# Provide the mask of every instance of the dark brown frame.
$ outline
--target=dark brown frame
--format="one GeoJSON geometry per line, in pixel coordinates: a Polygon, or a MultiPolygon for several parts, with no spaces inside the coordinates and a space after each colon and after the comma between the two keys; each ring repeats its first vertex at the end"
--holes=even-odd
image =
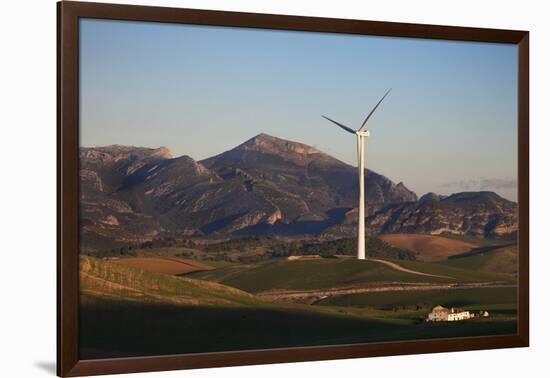
{"type": "Polygon", "coordinates": [[[74,376],[152,371],[289,362],[425,353],[460,351],[493,348],[524,347],[529,346],[529,32],[517,31],[414,24],[259,14],[96,3],[63,1],[57,4],[58,29],[57,74],[58,118],[57,157],[57,242],[58,246],[57,263],[57,375],[62,376],[74,376]],[[296,348],[291,348],[146,357],[91,360],[78,360],[78,240],[79,236],[78,155],[79,142],[78,137],[79,92],[78,59],[79,18],[95,18],[273,29],[423,38],[517,44],[518,48],[518,185],[519,231],[518,240],[519,256],[518,333],[514,335],[475,337],[296,348]]]}

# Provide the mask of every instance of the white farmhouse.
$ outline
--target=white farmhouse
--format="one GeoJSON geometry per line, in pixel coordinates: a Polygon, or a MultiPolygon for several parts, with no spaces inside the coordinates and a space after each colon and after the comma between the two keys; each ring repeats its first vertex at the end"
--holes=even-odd
{"type": "Polygon", "coordinates": [[[442,306],[438,305],[439,306],[435,306],[432,310],[428,315],[428,321],[447,321],[450,310],[442,306]]]}
{"type": "Polygon", "coordinates": [[[453,308],[449,309],[439,305],[433,308],[431,312],[428,316],[427,321],[456,321],[470,319],[476,316],[468,311],[463,311],[453,308]]]}

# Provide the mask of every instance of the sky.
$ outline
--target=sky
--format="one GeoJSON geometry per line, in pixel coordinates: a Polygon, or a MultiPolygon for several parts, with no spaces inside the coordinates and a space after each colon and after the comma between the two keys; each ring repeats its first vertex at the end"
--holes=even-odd
{"type": "Polygon", "coordinates": [[[150,147],[168,146],[174,156],[187,155],[199,160],[227,151],[260,133],[264,133],[313,146],[351,165],[357,166],[356,138],[320,117],[324,115],[356,129],[388,88],[393,89],[366,125],[372,135],[366,140],[366,167],[402,183],[419,195],[429,192],[447,194],[470,190],[490,190],[514,201],[517,197],[517,50],[515,45],[337,34],[153,23],[147,22],[80,19],[80,144],[87,147],[117,144],[150,147]]]}

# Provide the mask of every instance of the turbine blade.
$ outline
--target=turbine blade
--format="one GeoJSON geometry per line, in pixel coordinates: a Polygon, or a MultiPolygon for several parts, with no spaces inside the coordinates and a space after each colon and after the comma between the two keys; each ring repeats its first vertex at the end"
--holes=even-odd
{"type": "Polygon", "coordinates": [[[371,111],[368,115],[359,129],[359,132],[364,127],[369,119],[373,114],[378,107],[391,90],[391,87],[384,95],[376,105],[371,111]]]}
{"type": "Polygon", "coordinates": [[[323,115],[322,117],[335,124],[341,128],[353,134],[355,134],[355,130],[352,129],[344,125],[329,118],[323,115]]]}

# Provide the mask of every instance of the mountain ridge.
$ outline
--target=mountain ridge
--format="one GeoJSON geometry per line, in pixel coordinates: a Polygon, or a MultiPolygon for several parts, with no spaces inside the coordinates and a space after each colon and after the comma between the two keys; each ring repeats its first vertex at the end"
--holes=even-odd
{"type": "MultiPolygon", "coordinates": [[[[147,240],[158,237],[202,237],[259,234],[300,235],[329,233],[342,236],[353,232],[353,214],[357,199],[357,169],[313,147],[262,133],[220,154],[198,161],[186,155],[174,157],[166,147],[150,148],[115,145],[80,149],[81,206],[82,231],[84,244],[92,246],[113,240],[124,242],[147,240]]],[[[474,205],[483,199],[487,216],[480,221],[493,224],[492,229],[503,227],[507,230],[513,230],[512,205],[503,205],[490,194],[437,197],[420,199],[401,182],[397,184],[378,173],[366,169],[368,214],[366,222],[372,234],[400,230],[410,232],[415,227],[428,233],[449,223],[440,219],[442,214],[449,219],[447,212],[460,210],[461,217],[472,217],[463,210],[474,205]],[[390,224],[392,220],[408,224],[412,219],[403,219],[403,214],[429,210],[434,212],[430,221],[419,220],[409,227],[390,224]],[[496,217],[491,215],[507,211],[507,216],[496,217]],[[436,201],[444,204],[435,206],[436,201]]],[[[479,232],[482,227],[458,228],[456,232],[479,232]]]]}

